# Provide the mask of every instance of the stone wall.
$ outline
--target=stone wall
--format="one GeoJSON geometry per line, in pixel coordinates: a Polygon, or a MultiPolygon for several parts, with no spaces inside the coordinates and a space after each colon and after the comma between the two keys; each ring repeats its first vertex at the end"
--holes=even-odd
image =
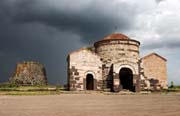
{"type": "Polygon", "coordinates": [[[111,63],[109,64],[115,63],[124,59],[127,60],[132,61],[136,60],[137,62],[139,59],[139,43],[137,41],[131,40],[125,40],[127,41],[123,40],[124,41],[120,40],[112,40],[110,41],[103,41],[96,43],[95,44],[95,52],[100,56],[102,61],[106,64],[111,63]]]}
{"type": "Polygon", "coordinates": [[[92,74],[94,79],[94,90],[101,90],[103,85],[102,78],[102,64],[100,60],[99,56],[97,56],[94,52],[89,49],[85,48],[83,48],[81,49],[76,51],[70,54],[69,53],[68,60],[68,81],[69,89],[72,90],[86,90],[86,78],[87,74],[92,74]]]}
{"type": "Polygon", "coordinates": [[[25,85],[46,85],[47,83],[46,73],[45,68],[43,65],[37,62],[24,62],[20,63],[17,63],[15,71],[13,75],[10,79],[11,82],[16,84],[25,85]]]}
{"type": "MultiPolygon", "coordinates": [[[[128,68],[132,70],[134,76],[133,76],[135,87],[137,83],[139,84],[139,77],[140,77],[139,73],[140,67],[139,63],[140,63],[139,51],[139,47],[140,43],[137,41],[127,39],[129,40],[112,40],[108,41],[106,40],[95,43],[95,51],[101,58],[102,63],[103,61],[103,66],[106,68],[103,68],[103,80],[110,81],[105,83],[110,83],[109,84],[109,85],[113,85],[119,87],[120,80],[119,79],[119,73],[122,67],[123,68],[128,68]],[[116,75],[118,76],[113,76],[113,72],[116,75]],[[111,79],[115,78],[114,79],[114,80],[111,79]],[[116,84],[116,85],[113,84],[117,83],[116,84]]],[[[106,85],[108,89],[108,84],[106,85]]],[[[113,89],[112,87],[111,89],[113,89]]]]}
{"type": "Polygon", "coordinates": [[[167,89],[168,85],[167,84],[167,72],[166,59],[165,59],[157,54],[155,53],[151,53],[153,54],[150,54],[142,58],[142,65],[144,73],[144,76],[145,80],[149,80],[149,83],[150,89],[167,89]]]}
{"type": "Polygon", "coordinates": [[[133,40],[122,34],[111,34],[103,39],[94,43],[94,45],[91,49],[87,48],[83,48],[69,54],[68,59],[68,80],[69,90],[86,90],[86,74],[92,74],[94,78],[94,85],[95,83],[94,90],[102,90],[109,91],[109,90],[117,92],[122,89],[126,89],[138,92],[142,89],[149,89],[150,87],[156,89],[167,88],[167,78],[166,59],[154,53],[145,57],[141,59],[139,55],[139,51],[140,41],[133,40]],[[125,79],[129,79],[129,82],[125,82],[121,71],[128,70],[127,75],[125,79]],[[127,88],[126,83],[129,84],[127,88]],[[127,76],[131,74],[133,76],[127,76]]]}

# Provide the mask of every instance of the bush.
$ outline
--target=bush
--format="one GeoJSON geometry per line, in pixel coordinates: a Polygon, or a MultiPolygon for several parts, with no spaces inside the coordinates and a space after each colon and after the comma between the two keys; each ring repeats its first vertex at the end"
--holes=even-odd
{"type": "Polygon", "coordinates": [[[169,88],[174,88],[174,84],[172,80],[171,83],[171,84],[169,88]]]}

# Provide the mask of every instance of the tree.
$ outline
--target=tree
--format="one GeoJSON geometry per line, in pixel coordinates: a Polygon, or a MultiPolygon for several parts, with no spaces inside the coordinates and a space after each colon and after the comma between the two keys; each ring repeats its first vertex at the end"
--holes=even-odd
{"type": "Polygon", "coordinates": [[[174,86],[174,82],[172,80],[171,83],[170,88],[173,88],[174,86]]]}

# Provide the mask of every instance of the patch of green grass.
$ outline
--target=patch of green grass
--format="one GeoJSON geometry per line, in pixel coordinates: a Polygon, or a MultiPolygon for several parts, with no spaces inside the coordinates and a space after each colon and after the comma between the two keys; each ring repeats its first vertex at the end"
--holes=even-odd
{"type": "Polygon", "coordinates": [[[17,88],[18,86],[18,85],[11,83],[6,82],[4,83],[0,83],[0,88],[17,88]]]}
{"type": "Polygon", "coordinates": [[[64,90],[63,86],[61,85],[40,85],[26,86],[17,85],[10,83],[0,83],[0,91],[24,91],[22,92],[27,91],[57,91],[64,90]]]}
{"type": "Polygon", "coordinates": [[[18,91],[18,89],[14,88],[0,88],[0,91],[18,91]]]}
{"type": "Polygon", "coordinates": [[[170,85],[169,89],[180,89],[180,88],[179,84],[178,86],[173,86],[175,85],[171,86],[170,85]]]}
{"type": "Polygon", "coordinates": [[[53,95],[60,94],[62,92],[63,88],[63,86],[59,85],[41,85],[25,86],[17,85],[10,83],[6,82],[8,83],[0,83],[0,95],[53,95]]]}
{"type": "Polygon", "coordinates": [[[175,85],[171,86],[168,88],[168,92],[180,92],[180,86],[173,86],[175,85]]]}
{"type": "Polygon", "coordinates": [[[1,90],[0,95],[19,95],[17,96],[21,95],[19,96],[24,95],[33,95],[31,96],[36,95],[59,95],[60,93],[61,92],[53,91],[2,91],[1,90]]]}

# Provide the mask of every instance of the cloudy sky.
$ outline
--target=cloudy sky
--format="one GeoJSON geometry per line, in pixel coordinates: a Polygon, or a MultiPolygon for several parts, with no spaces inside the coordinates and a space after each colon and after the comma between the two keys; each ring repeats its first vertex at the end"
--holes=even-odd
{"type": "Polygon", "coordinates": [[[27,61],[31,60],[43,63],[46,67],[49,84],[66,84],[66,57],[68,53],[81,47],[89,46],[94,42],[101,39],[105,36],[114,32],[120,32],[129,36],[130,38],[135,39],[141,42],[141,57],[152,52],[156,52],[164,57],[168,60],[168,78],[169,82],[173,80],[175,84],[180,84],[180,6],[180,0],[0,0],[0,82],[7,81],[12,74],[15,68],[16,62],[27,61]]]}

